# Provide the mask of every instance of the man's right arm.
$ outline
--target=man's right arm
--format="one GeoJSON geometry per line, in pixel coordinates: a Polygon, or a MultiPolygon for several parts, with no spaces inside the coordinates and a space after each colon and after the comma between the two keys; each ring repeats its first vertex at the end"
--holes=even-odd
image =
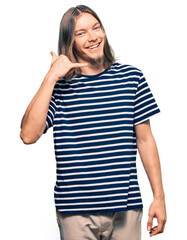
{"type": "Polygon", "coordinates": [[[56,82],[47,74],[40,88],[32,100],[27,109],[23,117],[21,124],[21,129],[20,136],[22,140],[25,144],[31,144],[36,142],[40,137],[43,133],[46,127],[46,121],[49,104],[51,99],[54,87],[56,82]]]}
{"type": "Polygon", "coordinates": [[[53,52],[51,52],[52,56],[52,62],[49,71],[45,77],[42,84],[40,88],[30,103],[26,111],[22,120],[20,136],[22,140],[25,144],[31,144],[36,142],[40,137],[43,133],[46,127],[46,121],[49,105],[52,95],[54,87],[57,81],[66,76],[68,72],[75,68],[88,66],[86,64],[76,63],[72,63],[65,55],[61,55],[57,58],[56,54],[53,52]]]}

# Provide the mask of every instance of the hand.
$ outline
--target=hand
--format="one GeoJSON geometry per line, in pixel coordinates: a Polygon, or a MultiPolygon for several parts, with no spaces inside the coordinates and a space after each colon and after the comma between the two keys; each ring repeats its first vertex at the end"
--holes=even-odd
{"type": "Polygon", "coordinates": [[[73,63],[69,60],[67,56],[63,55],[60,55],[58,58],[54,52],[51,52],[52,58],[51,66],[48,74],[53,77],[53,80],[54,78],[56,82],[57,81],[64,77],[72,70],[76,68],[79,68],[87,66],[87,63],[73,63]]]}
{"type": "Polygon", "coordinates": [[[151,237],[160,233],[163,233],[165,227],[166,219],[166,212],[165,203],[164,199],[154,199],[154,200],[151,205],[149,209],[149,217],[147,225],[147,229],[149,232],[151,237]],[[158,225],[154,227],[152,226],[153,222],[153,218],[157,218],[158,225]]]}

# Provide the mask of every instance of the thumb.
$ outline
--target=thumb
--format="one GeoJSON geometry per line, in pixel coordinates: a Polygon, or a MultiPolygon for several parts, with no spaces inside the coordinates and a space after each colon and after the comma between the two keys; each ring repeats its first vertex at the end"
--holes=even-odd
{"type": "Polygon", "coordinates": [[[54,63],[57,58],[56,54],[52,51],[50,52],[52,56],[52,60],[51,65],[54,63]]]}
{"type": "Polygon", "coordinates": [[[147,226],[147,230],[150,231],[151,231],[153,222],[153,216],[151,215],[150,214],[148,219],[147,226]]]}

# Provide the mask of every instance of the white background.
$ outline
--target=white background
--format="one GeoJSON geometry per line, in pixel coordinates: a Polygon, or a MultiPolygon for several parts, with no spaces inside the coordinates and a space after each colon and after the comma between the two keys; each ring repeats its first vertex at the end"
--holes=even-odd
{"type": "MultiPolygon", "coordinates": [[[[62,15],[68,8],[81,4],[88,5],[98,13],[104,25],[109,41],[121,63],[131,64],[142,70],[145,75],[162,113],[151,120],[152,130],[158,146],[161,161],[168,216],[168,220],[164,234],[154,237],[155,240],[184,239],[186,227],[186,168],[185,164],[187,159],[186,152],[187,116],[186,112],[187,52],[187,41],[186,28],[187,18],[185,1],[159,0],[104,1],[98,0],[91,1],[55,0],[51,1],[37,0],[28,1],[18,0],[8,0],[0,5],[0,62],[0,74],[1,78],[0,97],[0,108],[1,112],[0,121],[1,126],[0,174],[0,239],[5,240],[17,239],[22,240],[59,240],[59,233],[56,221],[53,197],[53,189],[55,182],[55,161],[52,134],[52,129],[35,144],[27,146],[22,143],[19,137],[21,119],[27,106],[39,87],[50,65],[51,59],[50,50],[57,51],[57,46],[59,26],[62,15]]],[[[148,180],[143,168],[139,156],[137,160],[140,186],[144,203],[144,213],[142,227],[142,240],[149,239],[146,227],[148,209],[152,199],[152,194],[148,180]]]]}

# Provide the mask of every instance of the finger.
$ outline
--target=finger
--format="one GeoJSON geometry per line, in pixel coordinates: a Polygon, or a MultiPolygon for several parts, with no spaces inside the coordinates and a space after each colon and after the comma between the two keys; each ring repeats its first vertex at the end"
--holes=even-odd
{"type": "Polygon", "coordinates": [[[156,226],[152,228],[150,232],[149,232],[151,237],[157,234],[157,230],[158,230],[157,226],[156,226]]]}
{"type": "Polygon", "coordinates": [[[158,222],[158,232],[161,233],[162,233],[164,229],[165,221],[161,220],[159,221],[158,222]]]}
{"type": "Polygon", "coordinates": [[[52,60],[51,65],[54,63],[57,58],[56,54],[52,51],[50,52],[52,56],[52,60]]]}
{"type": "Polygon", "coordinates": [[[73,67],[75,68],[79,68],[88,66],[88,64],[86,63],[73,63],[73,67]]]}
{"type": "Polygon", "coordinates": [[[163,232],[164,224],[165,223],[159,223],[158,226],[155,227],[151,229],[150,234],[150,236],[153,236],[163,232]]]}
{"type": "Polygon", "coordinates": [[[152,228],[149,233],[150,233],[150,235],[156,231],[157,230],[157,226],[156,226],[152,228]]]}
{"type": "Polygon", "coordinates": [[[151,231],[153,222],[153,216],[149,214],[149,216],[147,224],[147,230],[150,231],[151,231]]]}
{"type": "Polygon", "coordinates": [[[162,231],[163,233],[165,228],[166,222],[167,221],[164,221],[163,228],[162,227],[162,231]]]}

